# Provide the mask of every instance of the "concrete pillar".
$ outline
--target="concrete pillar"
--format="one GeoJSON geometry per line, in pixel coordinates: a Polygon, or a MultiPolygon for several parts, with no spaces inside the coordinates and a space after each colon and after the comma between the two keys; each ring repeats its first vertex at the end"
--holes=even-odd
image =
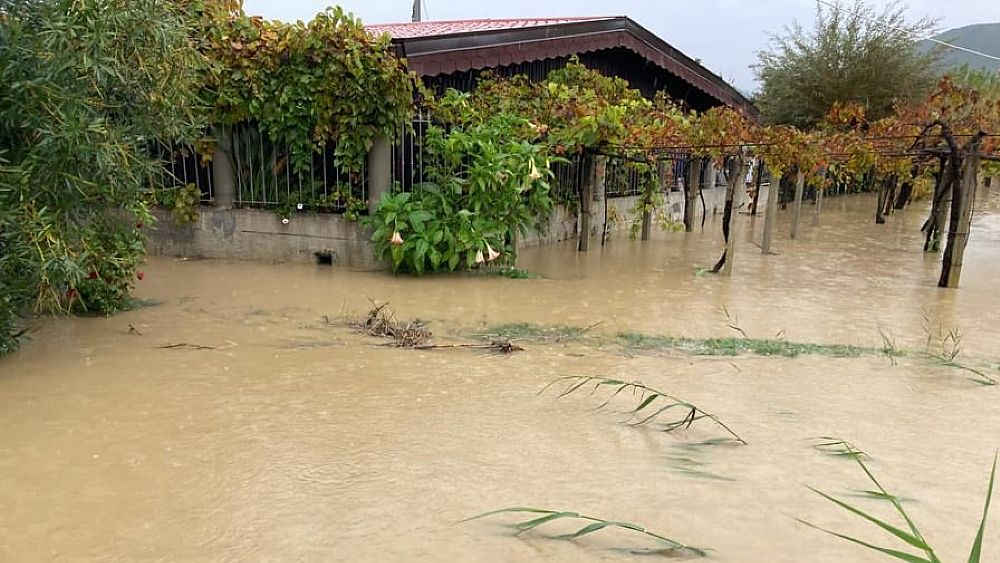
{"type": "Polygon", "coordinates": [[[373,213],[383,195],[391,192],[391,143],[389,139],[383,136],[376,139],[367,156],[367,170],[368,192],[367,204],[369,213],[373,213]]]}
{"type": "MultiPolygon", "coordinates": [[[[591,159],[590,169],[586,176],[586,180],[582,186],[580,216],[580,226],[578,251],[588,251],[595,218],[595,203],[603,214],[605,187],[606,163],[606,157],[596,156],[591,159]]],[[[599,223],[603,228],[603,220],[599,223]]]]}
{"type": "Polygon", "coordinates": [[[212,178],[213,198],[216,207],[220,209],[228,209],[232,208],[236,199],[236,190],[232,151],[232,129],[228,126],[218,126],[213,129],[216,137],[216,145],[213,155],[212,178]]]}

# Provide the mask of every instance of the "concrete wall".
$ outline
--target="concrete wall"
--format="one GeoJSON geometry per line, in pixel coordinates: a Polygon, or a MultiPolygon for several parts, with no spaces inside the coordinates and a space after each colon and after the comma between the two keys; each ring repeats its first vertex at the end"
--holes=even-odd
{"type": "MultiPolygon", "coordinates": [[[[176,226],[167,211],[157,211],[160,220],[149,244],[150,254],[157,255],[255,260],[271,262],[301,262],[314,261],[316,252],[331,254],[336,265],[363,269],[384,267],[375,259],[369,232],[358,223],[345,220],[342,215],[298,213],[285,225],[273,211],[250,209],[231,209],[224,206],[203,206],[197,221],[190,225],[176,226]]],[[[577,238],[580,230],[580,218],[577,209],[557,204],[545,227],[520,238],[520,247],[538,246],[577,238]]],[[[638,196],[607,199],[607,213],[618,220],[609,224],[609,229],[627,232],[638,196]]],[[[602,178],[596,177],[593,195],[591,225],[591,237],[598,239],[605,224],[605,207],[602,178]]],[[[708,215],[721,213],[724,203],[725,187],[703,189],[708,215]]],[[[675,191],[667,194],[666,201],[667,211],[676,222],[683,219],[683,192],[675,191]]],[[[379,186],[379,192],[388,189],[388,179],[372,176],[369,184],[379,186]]],[[[388,167],[378,165],[378,160],[386,157],[374,149],[370,171],[388,167]]],[[[231,184],[231,178],[222,175],[219,185],[231,184]]],[[[216,165],[217,175],[228,172],[225,166],[216,165]]],[[[700,218],[701,204],[695,206],[700,218]]]]}
{"type": "MultiPolygon", "coordinates": [[[[315,262],[315,252],[332,253],[336,265],[372,270],[383,266],[375,259],[369,231],[356,222],[348,221],[338,214],[297,213],[285,225],[273,211],[253,209],[222,209],[202,205],[197,221],[189,225],[176,225],[168,212],[157,209],[158,223],[150,238],[149,251],[152,255],[252,260],[271,262],[315,262]]],[[[520,240],[520,247],[532,247],[577,238],[579,230],[579,216],[564,205],[557,205],[545,228],[528,234],[520,240]]],[[[618,223],[608,226],[615,231],[627,231],[638,196],[608,199],[609,214],[619,217],[618,223]]],[[[721,213],[726,189],[718,187],[704,190],[708,214],[721,213]]],[[[683,192],[671,192],[666,199],[668,211],[675,221],[681,221],[683,213],[683,192]]],[[[599,238],[605,219],[604,201],[596,201],[590,236],[599,238]]]]}
{"type": "Polygon", "coordinates": [[[332,253],[335,264],[358,268],[377,268],[381,266],[375,260],[369,232],[356,222],[345,220],[341,215],[304,213],[295,214],[287,225],[272,211],[249,209],[220,209],[202,206],[197,222],[182,226],[176,225],[168,212],[156,211],[159,220],[148,245],[150,254],[158,255],[255,260],[270,262],[295,262],[316,261],[315,252],[332,253]]]}

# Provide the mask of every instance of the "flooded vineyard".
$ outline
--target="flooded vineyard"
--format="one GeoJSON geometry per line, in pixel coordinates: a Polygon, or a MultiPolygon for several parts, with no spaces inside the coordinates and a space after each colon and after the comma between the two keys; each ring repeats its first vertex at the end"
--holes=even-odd
{"type": "MultiPolygon", "coordinates": [[[[762,256],[757,246],[764,218],[741,218],[734,274],[730,279],[705,274],[722,248],[717,218],[702,233],[660,234],[644,244],[618,236],[582,255],[571,242],[523,251],[518,267],[542,275],[537,279],[467,276],[404,277],[310,265],[284,265],[150,258],[136,294],[150,305],[110,318],[79,318],[43,323],[19,353],[0,361],[0,561],[616,561],[659,552],[665,545],[626,530],[606,529],[569,542],[551,538],[582,527],[556,521],[516,537],[508,526],[517,514],[457,523],[488,510],[519,506],[559,509],[635,524],[707,552],[721,562],[883,561],[874,553],[805,526],[797,518],[881,545],[900,547],[891,536],[809,491],[809,485],[886,518],[892,507],[863,493],[872,486],[854,461],[815,448],[819,436],[839,436],[869,453],[867,464],[914,518],[943,561],[963,561],[976,534],[1000,426],[996,403],[1000,388],[976,384],[974,373],[929,356],[952,329],[959,329],[956,363],[999,378],[1000,193],[987,193],[978,204],[960,290],[937,289],[940,256],[920,252],[924,206],[916,205],[875,226],[872,196],[830,198],[818,227],[808,217],[799,240],[788,240],[788,212],[779,217],[776,255],[762,256]],[[637,405],[629,390],[595,411],[614,389],[559,395],[566,385],[537,393],[555,378],[576,375],[641,381],[712,413],[749,444],[721,443],[728,433],[704,419],[669,433],[621,423],[637,405]],[[348,320],[368,311],[371,300],[390,303],[398,318],[426,322],[435,343],[480,343],[508,337],[526,350],[506,356],[475,348],[401,349],[350,328],[348,320]]],[[[984,561],[1000,559],[1000,524],[995,516],[987,528],[984,561]]]]}

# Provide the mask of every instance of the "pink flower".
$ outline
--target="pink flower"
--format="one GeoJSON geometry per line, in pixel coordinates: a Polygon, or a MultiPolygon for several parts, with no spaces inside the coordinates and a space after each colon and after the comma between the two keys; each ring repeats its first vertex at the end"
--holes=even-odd
{"type": "Polygon", "coordinates": [[[398,231],[395,231],[390,239],[390,243],[397,246],[401,245],[405,242],[398,231]]]}
{"type": "Polygon", "coordinates": [[[144,279],[144,272],[140,271],[138,271],[136,275],[137,279],[140,280],[140,281],[144,279]]]}
{"type": "Polygon", "coordinates": [[[476,264],[481,264],[485,262],[484,256],[482,250],[478,250],[475,259],[476,264]]]}

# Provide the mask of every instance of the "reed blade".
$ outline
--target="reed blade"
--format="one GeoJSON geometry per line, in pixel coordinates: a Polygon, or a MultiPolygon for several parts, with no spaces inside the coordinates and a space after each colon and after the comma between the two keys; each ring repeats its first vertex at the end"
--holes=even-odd
{"type": "Polygon", "coordinates": [[[815,525],[805,520],[796,519],[801,523],[815,529],[850,542],[858,544],[871,549],[910,563],[935,563],[925,558],[904,552],[874,545],[855,538],[826,529],[815,525]]]}
{"type": "Polygon", "coordinates": [[[995,454],[993,465],[991,472],[989,484],[982,517],[979,528],[967,563],[980,563],[984,533],[988,515],[995,478],[997,463],[997,454],[995,454]]]}
{"type": "Polygon", "coordinates": [[[927,552],[930,548],[923,539],[868,514],[861,510],[809,486],[809,489],[826,499],[874,524],[912,546],[923,551],[927,552]]]}

